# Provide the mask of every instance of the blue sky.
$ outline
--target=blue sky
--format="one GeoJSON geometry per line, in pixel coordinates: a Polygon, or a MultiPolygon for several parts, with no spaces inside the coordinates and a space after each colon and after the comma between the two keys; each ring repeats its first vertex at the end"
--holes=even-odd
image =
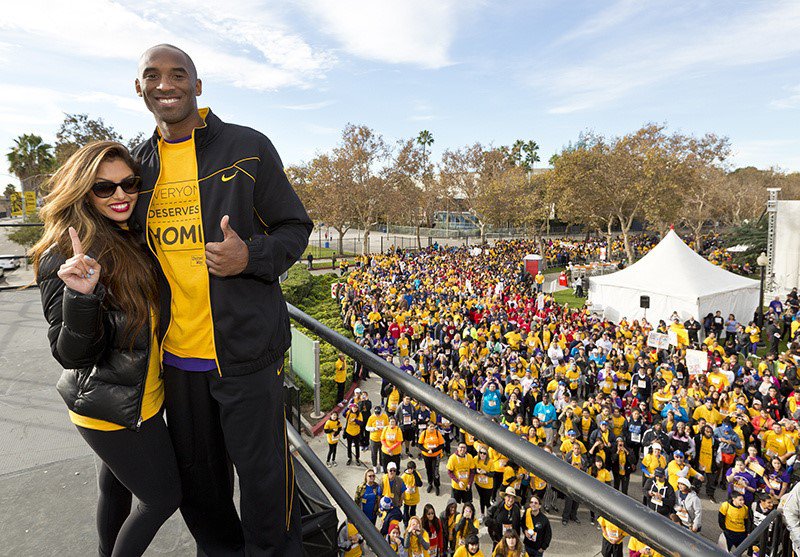
{"type": "MultiPolygon", "coordinates": [[[[52,141],[65,112],[101,116],[127,136],[153,129],[153,120],[132,88],[139,54],[149,46],[163,42],[175,43],[193,56],[205,87],[199,104],[209,106],[225,120],[252,126],[271,137],[286,164],[299,163],[335,145],[346,123],[367,124],[392,142],[430,129],[435,139],[434,154],[478,141],[501,146],[518,138],[538,141],[542,163],[586,128],[607,135],[623,134],[651,121],[666,123],[671,130],[700,134],[710,131],[732,138],[732,165],[800,171],[800,2],[623,0],[605,2],[540,0],[494,2],[471,0],[288,0],[283,2],[198,0],[146,1],[71,0],[67,2],[27,0],[4,5],[0,25],[0,147],[6,153],[16,135],[33,131],[52,141]]],[[[0,180],[12,181],[7,173],[2,157],[0,180]]]]}

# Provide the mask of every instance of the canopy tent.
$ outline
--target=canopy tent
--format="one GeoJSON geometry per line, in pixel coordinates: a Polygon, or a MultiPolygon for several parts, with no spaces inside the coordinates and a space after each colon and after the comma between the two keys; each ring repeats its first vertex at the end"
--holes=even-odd
{"type": "Polygon", "coordinates": [[[720,310],[726,318],[732,312],[740,322],[748,322],[753,316],[759,301],[759,282],[729,272],[711,263],[687,246],[674,231],[670,230],[660,243],[641,259],[625,269],[608,275],[590,278],[589,300],[593,308],[603,312],[605,318],[618,323],[623,317],[631,320],[645,317],[651,322],[669,318],[675,311],[682,321],[692,316],[700,320],[707,314],[720,310]],[[641,309],[640,297],[649,296],[649,309],[641,309]]]}

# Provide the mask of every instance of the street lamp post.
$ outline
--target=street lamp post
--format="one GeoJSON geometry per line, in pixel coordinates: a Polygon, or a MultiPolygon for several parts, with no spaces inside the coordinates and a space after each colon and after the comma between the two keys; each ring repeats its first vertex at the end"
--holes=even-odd
{"type": "Polygon", "coordinates": [[[759,329],[763,328],[764,320],[764,315],[763,311],[764,301],[765,279],[765,274],[768,261],[767,255],[763,251],[757,258],[756,262],[760,269],[760,286],[758,312],[758,325],[759,329]]]}

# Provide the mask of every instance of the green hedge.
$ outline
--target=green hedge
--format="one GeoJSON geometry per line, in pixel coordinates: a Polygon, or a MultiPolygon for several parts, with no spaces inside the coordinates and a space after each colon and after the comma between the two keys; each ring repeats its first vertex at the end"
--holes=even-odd
{"type": "Polygon", "coordinates": [[[314,284],[312,275],[301,265],[294,265],[289,269],[287,279],[281,283],[281,287],[284,297],[288,303],[297,306],[308,296],[314,284]]]}
{"type": "MultiPolygon", "coordinates": [[[[282,284],[283,293],[287,301],[332,329],[351,339],[353,338],[352,331],[344,328],[341,323],[340,308],[338,301],[330,297],[331,284],[342,281],[338,275],[331,273],[320,275],[311,275],[303,265],[294,265],[289,272],[289,277],[282,284]]],[[[334,381],[334,365],[338,355],[338,350],[293,321],[294,326],[313,339],[320,340],[320,374],[321,378],[320,395],[322,412],[330,410],[336,404],[336,385],[334,381]]],[[[301,392],[301,403],[313,403],[313,389],[298,381],[301,392]]],[[[348,380],[352,380],[353,362],[348,359],[348,380]]]]}

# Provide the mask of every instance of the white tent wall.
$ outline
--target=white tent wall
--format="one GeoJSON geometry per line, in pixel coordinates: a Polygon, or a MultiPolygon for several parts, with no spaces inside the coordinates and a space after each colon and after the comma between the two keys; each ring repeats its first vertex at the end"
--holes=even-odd
{"type": "Polygon", "coordinates": [[[698,306],[697,299],[682,299],[674,296],[657,294],[623,287],[606,285],[593,285],[590,280],[589,300],[594,304],[601,306],[604,318],[617,323],[623,318],[629,320],[640,320],[645,317],[652,323],[662,319],[667,320],[675,310],[683,321],[692,315],[698,317],[698,306]],[[640,295],[650,295],[650,307],[646,310],[640,307],[640,295]]]}
{"type": "Polygon", "coordinates": [[[732,313],[739,322],[746,324],[752,320],[757,309],[759,300],[759,288],[757,285],[751,288],[746,288],[734,291],[721,293],[701,299],[698,308],[698,320],[702,320],[703,317],[709,313],[713,313],[719,310],[722,312],[723,317],[727,319],[728,315],[732,313]]]}
{"type": "Polygon", "coordinates": [[[596,311],[601,311],[606,319],[618,322],[624,317],[630,320],[646,317],[651,322],[668,319],[675,311],[682,321],[691,316],[701,319],[708,313],[720,310],[726,317],[731,312],[744,321],[749,321],[758,304],[759,292],[759,282],[736,275],[715,266],[691,250],[674,232],[670,231],[658,245],[640,260],[622,271],[598,277],[591,277],[589,283],[589,300],[596,311]],[[646,311],[640,307],[640,298],[643,294],[650,297],[650,306],[646,311]]]}
{"type": "Polygon", "coordinates": [[[800,201],[778,201],[777,206],[775,240],[774,269],[776,293],[783,295],[795,287],[800,286],[800,201]]]}

